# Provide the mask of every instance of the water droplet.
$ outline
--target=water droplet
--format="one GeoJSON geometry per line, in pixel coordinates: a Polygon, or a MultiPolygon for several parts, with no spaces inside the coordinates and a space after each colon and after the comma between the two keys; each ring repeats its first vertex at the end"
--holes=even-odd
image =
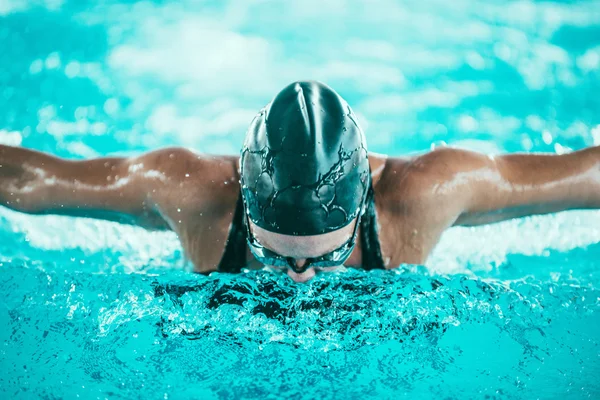
{"type": "Polygon", "coordinates": [[[179,208],[177,208],[177,212],[180,213],[181,211],[181,209],[179,208]]]}
{"type": "Polygon", "coordinates": [[[185,177],[189,177],[190,176],[188,172],[187,174],[186,172],[185,177]]]}
{"type": "Polygon", "coordinates": [[[227,185],[228,183],[228,181],[224,181],[224,184],[227,185]]]}

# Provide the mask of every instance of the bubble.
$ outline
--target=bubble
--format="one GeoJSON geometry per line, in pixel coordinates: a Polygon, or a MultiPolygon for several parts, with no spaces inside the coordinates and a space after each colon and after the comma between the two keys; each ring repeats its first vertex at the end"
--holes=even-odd
{"type": "Polygon", "coordinates": [[[65,75],[69,78],[73,78],[78,76],[81,68],[79,62],[75,61],[70,61],[65,68],[65,75]]]}
{"type": "Polygon", "coordinates": [[[103,108],[106,114],[111,115],[115,115],[118,111],[120,106],[118,100],[115,98],[109,98],[111,99],[107,99],[104,103],[103,108]]]}
{"type": "Polygon", "coordinates": [[[323,204],[329,204],[333,199],[335,195],[335,187],[332,185],[322,185],[318,190],[318,197],[320,200],[322,205],[323,204]]]}
{"type": "Polygon", "coordinates": [[[39,59],[36,59],[30,64],[29,71],[31,75],[39,74],[42,70],[44,66],[43,61],[39,59]]]}
{"type": "Polygon", "coordinates": [[[61,64],[61,60],[59,54],[56,52],[51,52],[47,57],[44,63],[46,68],[49,69],[55,69],[59,68],[61,64]]]}
{"type": "Polygon", "coordinates": [[[521,144],[524,150],[526,151],[530,151],[533,147],[533,143],[531,139],[528,135],[523,134],[521,140],[521,144]]]}
{"type": "Polygon", "coordinates": [[[75,109],[74,116],[76,120],[88,118],[88,111],[87,107],[78,107],[75,109]]]}
{"type": "Polygon", "coordinates": [[[102,135],[106,133],[107,129],[106,124],[102,122],[96,122],[91,125],[90,133],[94,135],[102,135]]]}
{"type": "Polygon", "coordinates": [[[544,142],[544,143],[548,145],[552,143],[553,139],[552,135],[548,130],[544,130],[542,134],[542,138],[544,142]]]}
{"type": "Polygon", "coordinates": [[[329,213],[327,217],[327,225],[330,226],[339,226],[345,223],[347,218],[346,213],[342,210],[338,208],[336,208],[329,212],[329,213]]]}

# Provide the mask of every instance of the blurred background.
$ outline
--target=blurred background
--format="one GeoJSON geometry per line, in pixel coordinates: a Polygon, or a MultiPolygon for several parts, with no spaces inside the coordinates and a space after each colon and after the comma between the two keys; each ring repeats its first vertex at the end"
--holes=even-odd
{"type": "MultiPolygon", "coordinates": [[[[451,2],[434,0],[397,2],[393,0],[353,1],[324,0],[284,1],[265,0],[167,1],[0,0],[0,143],[19,145],[77,159],[106,155],[133,154],[164,146],[182,145],[205,153],[238,153],[251,118],[282,88],[295,80],[318,79],[334,87],[351,105],[360,119],[371,151],[397,155],[428,150],[432,145],[446,143],[489,153],[527,151],[562,152],[600,143],[600,1],[555,2],[455,0],[451,2]]],[[[0,260],[48,260],[94,271],[143,271],[153,268],[178,268],[182,255],[176,236],[170,233],[158,234],[106,222],[53,216],[29,216],[0,208],[0,260]]],[[[560,253],[566,269],[579,258],[594,272],[588,245],[600,252],[600,212],[584,211],[518,220],[479,228],[455,228],[445,234],[426,266],[440,272],[492,271],[518,257],[517,269],[502,268],[504,276],[522,277],[534,265],[547,265],[550,252],[560,253]]]]}
{"type": "Polygon", "coordinates": [[[284,86],[297,79],[320,79],[341,93],[359,116],[372,151],[397,154],[428,149],[432,142],[445,142],[489,152],[508,151],[562,151],[600,143],[600,1],[559,2],[444,0],[412,1],[376,0],[372,1],[310,0],[291,2],[269,0],[163,1],[0,0],[0,142],[26,146],[74,158],[136,152],[168,145],[180,145],[211,153],[237,153],[251,118],[284,86]]]}

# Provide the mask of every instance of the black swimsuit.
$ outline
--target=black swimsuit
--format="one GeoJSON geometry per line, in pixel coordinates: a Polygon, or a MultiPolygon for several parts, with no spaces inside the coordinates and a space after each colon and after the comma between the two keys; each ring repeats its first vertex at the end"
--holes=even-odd
{"type": "MultiPolygon", "coordinates": [[[[246,231],[243,220],[244,216],[244,207],[242,197],[240,192],[223,255],[218,267],[218,272],[238,273],[247,265],[246,254],[246,231]]],[[[379,239],[373,188],[371,185],[367,194],[366,203],[367,207],[364,214],[360,220],[360,237],[362,252],[362,268],[366,270],[379,269],[385,269],[381,252],[379,239]]]]}

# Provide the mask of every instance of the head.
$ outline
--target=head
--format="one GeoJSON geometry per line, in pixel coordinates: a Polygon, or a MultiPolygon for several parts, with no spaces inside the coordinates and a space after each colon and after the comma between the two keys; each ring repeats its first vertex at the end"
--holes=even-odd
{"type": "Polygon", "coordinates": [[[343,264],[354,246],[359,218],[363,210],[370,177],[365,138],[350,107],[333,89],[319,82],[305,81],[293,83],[282,90],[254,119],[247,133],[240,159],[242,191],[246,211],[250,246],[256,256],[257,244],[263,247],[261,257],[266,261],[281,260],[276,267],[287,268],[296,274],[314,275],[315,268],[330,268],[343,264]]]}

